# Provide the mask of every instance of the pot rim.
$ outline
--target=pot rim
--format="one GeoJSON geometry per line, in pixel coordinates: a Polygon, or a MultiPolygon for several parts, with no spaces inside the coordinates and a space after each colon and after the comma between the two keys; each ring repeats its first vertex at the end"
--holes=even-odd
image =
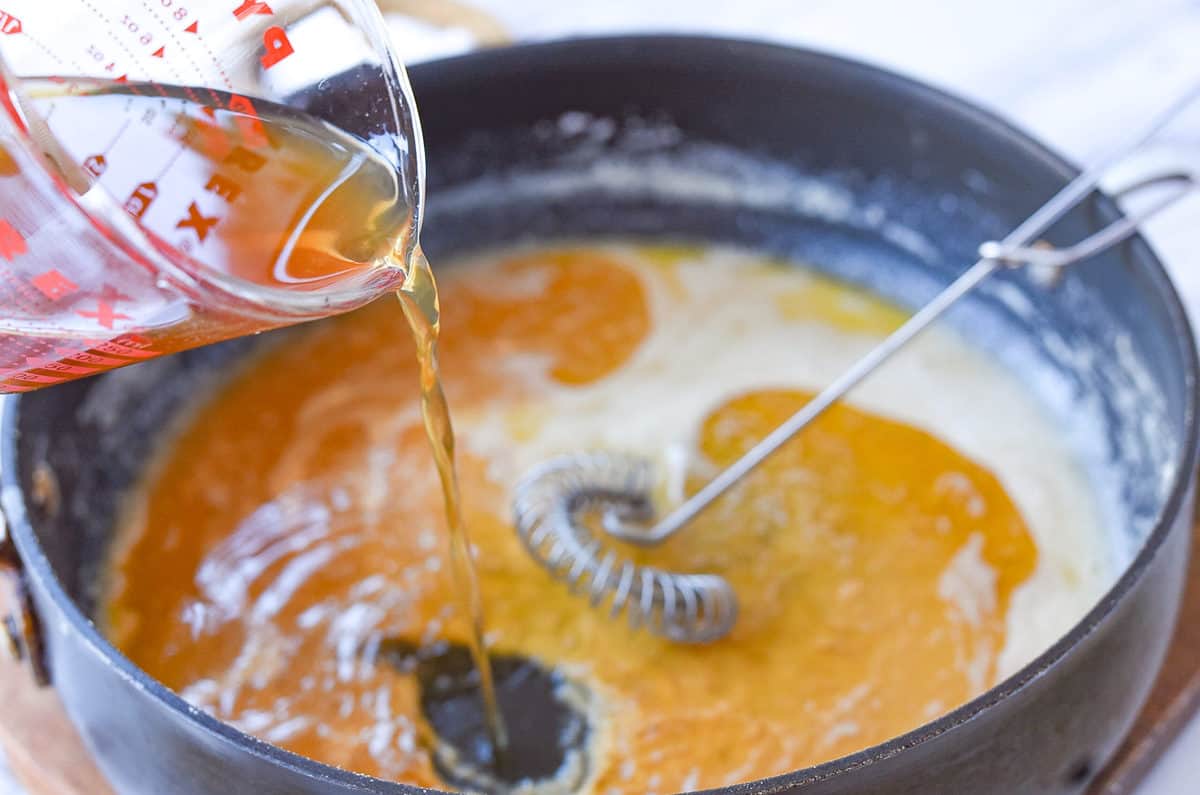
{"type": "MultiPolygon", "coordinates": [[[[1113,585],[1066,634],[1021,669],[982,694],[934,720],[873,746],[814,766],[708,791],[728,795],[768,795],[840,776],[900,754],[952,730],[1009,698],[1054,666],[1104,621],[1145,573],[1185,507],[1190,480],[1200,458],[1200,436],[1197,432],[1197,408],[1200,368],[1195,339],[1182,300],[1154,251],[1140,235],[1131,238],[1133,257],[1163,300],[1169,326],[1183,346],[1184,381],[1187,396],[1184,408],[1184,439],[1173,484],[1153,527],[1134,558],[1113,585]]],[[[764,67],[774,64],[781,72],[815,66],[875,86],[897,95],[907,95],[1005,139],[1023,151],[1029,163],[1039,163],[1066,182],[1079,172],[1066,159],[996,114],[938,88],[867,63],[813,49],[745,39],[701,35],[637,34],[559,39],[475,52],[416,65],[410,70],[418,74],[467,70],[484,75],[490,71],[479,64],[530,59],[540,62],[602,60],[618,53],[625,57],[707,53],[752,59],[764,67]]],[[[7,399],[0,422],[0,502],[25,569],[49,595],[90,647],[130,683],[155,697],[161,704],[218,739],[316,780],[364,791],[410,795],[445,792],[346,771],[279,748],[191,707],[184,699],[143,671],[107,640],[67,594],[52,569],[29,520],[17,472],[20,395],[7,399]]],[[[1118,214],[1115,204],[1104,198],[1103,212],[1118,214]]]]}

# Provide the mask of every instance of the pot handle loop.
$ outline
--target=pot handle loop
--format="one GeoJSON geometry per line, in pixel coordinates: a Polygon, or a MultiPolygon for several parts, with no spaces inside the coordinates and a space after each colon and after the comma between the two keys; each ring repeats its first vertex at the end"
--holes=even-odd
{"type": "Polygon", "coordinates": [[[0,508],[0,575],[11,583],[8,613],[0,617],[0,652],[4,652],[15,661],[27,663],[37,686],[44,687],[50,684],[49,672],[45,657],[43,638],[27,583],[23,565],[8,530],[7,522],[4,512],[0,508]]]}
{"type": "Polygon", "coordinates": [[[1136,234],[1143,223],[1170,207],[1200,187],[1196,177],[1188,172],[1174,170],[1143,178],[1112,193],[1113,198],[1122,201],[1131,200],[1134,196],[1154,191],[1146,206],[1133,210],[1118,220],[1080,241],[1069,246],[1057,247],[1042,245],[1020,246],[991,242],[983,244],[979,250],[980,256],[1013,267],[1028,266],[1046,272],[1053,280],[1066,267],[1090,258],[1126,240],[1136,234]]]}

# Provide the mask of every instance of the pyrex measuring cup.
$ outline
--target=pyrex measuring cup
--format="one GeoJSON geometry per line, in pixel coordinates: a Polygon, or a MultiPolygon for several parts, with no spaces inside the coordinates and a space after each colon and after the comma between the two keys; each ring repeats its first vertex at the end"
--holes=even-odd
{"type": "Polygon", "coordinates": [[[391,50],[380,12],[369,0],[8,0],[0,13],[0,225],[0,393],[26,391],[198,345],[352,309],[399,285],[418,230],[423,166],[419,127],[404,70],[391,50]],[[347,117],[316,118],[299,108],[340,106],[320,99],[349,79],[379,85],[379,100],[347,117]]]}

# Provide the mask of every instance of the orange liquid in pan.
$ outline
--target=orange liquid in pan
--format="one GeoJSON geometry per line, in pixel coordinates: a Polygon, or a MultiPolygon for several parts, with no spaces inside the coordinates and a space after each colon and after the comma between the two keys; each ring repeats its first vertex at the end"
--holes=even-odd
{"type": "MultiPolygon", "coordinates": [[[[599,793],[661,793],[720,786],[784,772],[856,751],[916,727],[978,694],[994,682],[1011,596],[1034,572],[1038,550],[1021,516],[993,474],[923,430],[841,405],[791,443],[738,489],[662,548],[635,553],[665,568],[723,573],[738,592],[742,614],[730,638],[706,647],[671,645],[593,610],[546,575],[524,551],[508,520],[513,473],[501,452],[491,457],[472,451],[470,422],[460,426],[460,473],[492,651],[525,655],[566,670],[594,694],[587,789],[599,793]],[[946,596],[944,575],[965,554],[987,571],[983,598],[965,603],[946,596]]],[[[130,501],[106,604],[109,633],[134,662],[218,717],[303,755],[358,772],[429,786],[443,786],[431,762],[415,680],[363,652],[382,637],[463,642],[470,636],[448,571],[442,498],[423,434],[414,353],[390,302],[295,334],[254,361],[197,408],[130,501]]],[[[539,389],[589,390],[634,358],[658,322],[642,276],[650,271],[687,281],[687,251],[650,247],[626,250],[567,248],[498,257],[444,272],[442,365],[446,391],[460,418],[488,406],[512,406],[514,444],[536,430],[539,389]]],[[[695,420],[695,461],[687,487],[698,488],[707,467],[726,465],[811,397],[800,390],[765,389],[732,395],[695,420]]],[[[897,322],[896,311],[832,283],[810,280],[805,290],[780,303],[780,322],[821,322],[841,333],[882,332],[897,322]]]]}

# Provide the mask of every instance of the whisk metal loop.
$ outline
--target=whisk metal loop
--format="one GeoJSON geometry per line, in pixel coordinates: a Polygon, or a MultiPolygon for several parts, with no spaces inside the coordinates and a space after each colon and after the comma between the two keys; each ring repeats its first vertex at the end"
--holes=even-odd
{"type": "Polygon", "coordinates": [[[724,578],[713,574],[676,573],[656,567],[640,565],[605,546],[603,539],[590,525],[605,526],[597,517],[618,508],[632,515],[644,515],[651,499],[652,471],[647,461],[606,452],[556,458],[534,469],[517,488],[514,501],[515,524],[520,538],[536,560],[574,593],[586,596],[592,606],[599,607],[607,601],[612,618],[626,612],[631,629],[645,628],[651,633],[681,643],[706,643],[727,635],[736,620],[737,604],[733,589],[724,578]]]}

